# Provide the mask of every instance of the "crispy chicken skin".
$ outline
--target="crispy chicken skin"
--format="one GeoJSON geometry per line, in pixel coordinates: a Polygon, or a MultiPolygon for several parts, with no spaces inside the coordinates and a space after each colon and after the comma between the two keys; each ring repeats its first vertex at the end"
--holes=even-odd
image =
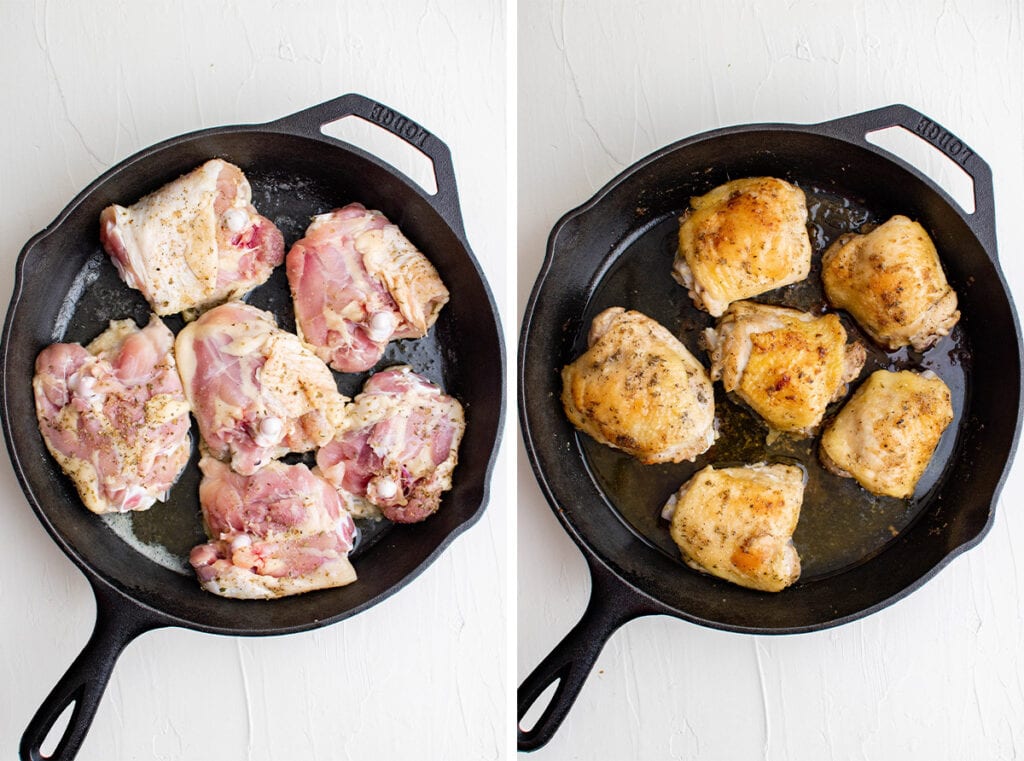
{"type": "Polygon", "coordinates": [[[910,344],[918,351],[925,350],[950,331],[959,319],[956,294],[947,282],[935,247],[922,225],[898,214],[868,234],[847,234],[837,239],[824,253],[822,275],[827,297],[834,307],[847,310],[875,341],[891,351],[910,344]]]}
{"type": "Polygon", "coordinates": [[[912,496],[944,432],[954,417],[950,390],[942,380],[932,372],[892,371],[880,370],[873,373],[853,395],[837,416],[827,427],[822,437],[819,454],[822,464],[837,475],[854,478],[863,487],[874,494],[903,498],[912,496]]]}
{"type": "Polygon", "coordinates": [[[704,368],[671,332],[654,320],[639,312],[613,307],[600,313],[593,321],[588,338],[589,348],[582,356],[562,369],[563,390],[562,401],[570,423],[600,442],[626,452],[646,464],[692,460],[709,448],[716,438],[713,388],[704,368]]]}
{"type": "Polygon", "coordinates": [[[687,289],[695,305],[716,317],[721,316],[731,302],[748,298],[804,279],[809,275],[812,250],[806,227],[808,214],[803,190],[782,180],[769,177],[754,177],[731,181],[691,200],[691,208],[680,219],[678,248],[673,267],[673,277],[687,289]]]}
{"type": "Polygon", "coordinates": [[[841,398],[846,392],[848,383],[858,376],[866,357],[865,348],[859,343],[847,344],[847,334],[836,314],[816,316],[793,309],[743,301],[732,304],[714,328],[705,330],[704,340],[712,361],[710,373],[712,380],[722,380],[726,391],[734,392],[767,422],[772,429],[800,437],[811,436],[823,418],[828,404],[841,398]]]}
{"type": "Polygon", "coordinates": [[[792,540],[799,516],[804,490],[804,472],[796,466],[781,464],[759,464],[718,469],[708,466],[699,471],[668,500],[662,514],[671,521],[671,535],[688,566],[742,586],[761,591],[777,592],[794,583],[800,576],[800,559],[792,540]]]}

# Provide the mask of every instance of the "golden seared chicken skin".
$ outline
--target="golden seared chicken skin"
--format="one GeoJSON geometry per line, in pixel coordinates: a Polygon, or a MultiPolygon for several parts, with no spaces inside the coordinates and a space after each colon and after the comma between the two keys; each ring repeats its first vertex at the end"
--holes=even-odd
{"type": "Polygon", "coordinates": [[[689,290],[689,295],[697,307],[717,317],[722,315],[731,302],[752,297],[777,288],[804,280],[810,272],[812,249],[806,226],[808,217],[805,195],[801,189],[780,179],[768,177],[755,177],[735,180],[715,188],[705,195],[691,199],[691,207],[680,220],[678,248],[673,267],[673,277],[689,290]]]}
{"type": "Polygon", "coordinates": [[[847,334],[838,316],[834,314],[817,316],[794,309],[743,301],[733,303],[713,328],[706,329],[703,339],[712,360],[710,375],[713,381],[722,380],[726,392],[733,392],[763,418],[773,430],[801,437],[812,436],[822,419],[828,405],[845,395],[848,383],[860,373],[866,357],[865,347],[859,343],[847,343],[847,334]]]}
{"type": "Polygon", "coordinates": [[[922,372],[877,370],[857,390],[833,421],[828,425],[821,439],[819,456],[826,469],[843,477],[851,477],[873,494],[903,498],[910,498],[931,459],[943,433],[954,418],[950,388],[931,371],[922,372]]]}
{"type": "Polygon", "coordinates": [[[762,464],[717,469],[709,465],[695,474],[666,503],[662,516],[671,521],[670,533],[688,566],[745,587],[761,591],[778,592],[798,580],[801,571],[799,555],[792,541],[802,504],[805,478],[803,470],[790,464],[762,464]]]}
{"type": "Polygon", "coordinates": [[[646,464],[693,460],[711,446],[716,437],[713,388],[704,367],[673,334],[656,321],[639,312],[612,306],[596,316],[589,331],[587,352],[561,370],[563,385],[562,402],[570,422],[599,442],[626,452],[646,464]]]}
{"type": "Polygon", "coordinates": [[[862,328],[877,342],[891,351],[909,345],[922,352],[951,331],[959,319],[956,292],[949,286],[934,244],[922,226],[902,215],[896,215],[867,234],[847,234],[837,239],[824,253],[822,276],[827,298],[833,306],[848,311],[862,328]]]}

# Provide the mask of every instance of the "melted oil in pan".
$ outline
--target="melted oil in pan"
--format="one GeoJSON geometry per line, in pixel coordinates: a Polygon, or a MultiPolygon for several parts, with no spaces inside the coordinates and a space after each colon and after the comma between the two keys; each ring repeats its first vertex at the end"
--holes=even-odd
{"type": "MultiPolygon", "coordinates": [[[[850,478],[842,478],[824,470],[818,459],[817,437],[799,440],[784,435],[767,444],[768,427],[758,416],[724,392],[720,383],[715,384],[716,415],[721,433],[714,446],[692,463],[645,465],[582,434],[578,435],[591,474],[613,508],[641,539],[682,563],[660,511],[668,498],[697,471],[708,465],[722,467],[764,462],[798,464],[807,475],[804,499],[794,541],[801,557],[803,582],[829,576],[868,560],[882,550],[925,510],[952,456],[969,389],[970,349],[960,327],[923,354],[904,349],[890,354],[873,344],[845,313],[839,313],[850,340],[860,340],[869,355],[860,376],[851,384],[850,392],[875,370],[932,370],[950,386],[955,414],[911,500],[872,495],[850,478]]],[[[610,255],[615,260],[593,292],[584,320],[584,332],[596,314],[613,305],[641,311],[668,327],[706,367],[711,363],[698,341],[704,328],[714,325],[714,318],[694,307],[685,290],[670,275],[675,252],[678,223],[675,215],[667,217],[610,255]]],[[[884,221],[859,202],[804,185],[809,211],[808,229],[814,252],[810,276],[804,281],[758,296],[756,300],[822,314],[827,306],[820,280],[822,251],[837,237],[846,232],[864,231],[884,221]]],[[[850,394],[828,408],[825,422],[839,410],[850,394]]]]}

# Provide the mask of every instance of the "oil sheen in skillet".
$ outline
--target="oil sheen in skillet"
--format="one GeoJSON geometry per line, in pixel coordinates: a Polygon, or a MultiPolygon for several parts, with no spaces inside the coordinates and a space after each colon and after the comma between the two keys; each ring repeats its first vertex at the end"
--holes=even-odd
{"type": "MultiPolygon", "coordinates": [[[[188,577],[195,575],[187,560],[192,547],[208,541],[202,527],[198,496],[198,435],[193,424],[193,455],[166,503],[157,503],[148,511],[104,515],[100,519],[130,547],[157,564],[188,577]]],[[[150,309],[140,294],[123,283],[97,239],[81,243],[90,253],[58,315],[51,340],[87,343],[107,327],[108,320],[130,318],[143,325],[149,320],[150,309]]],[[[332,189],[300,177],[242,166],[253,190],[253,203],[259,212],[271,220],[284,234],[286,251],[303,235],[311,217],[358,199],[338,196],[332,189]]],[[[443,349],[437,339],[435,325],[424,339],[392,341],[377,367],[408,363],[419,373],[445,388],[443,349]]],[[[245,301],[274,314],[280,327],[290,331],[296,330],[290,292],[283,265],[274,270],[269,280],[246,297],[245,301]]],[[[391,522],[358,519],[357,545],[350,556],[358,567],[358,558],[391,530],[391,522]]],[[[357,394],[370,373],[333,373],[341,392],[351,398],[357,394]]],[[[285,462],[314,464],[312,453],[283,457],[285,462]]],[[[185,325],[178,315],[163,319],[175,334],[185,325]]],[[[69,508],[84,509],[69,484],[69,508]]]]}
{"type": "MultiPolygon", "coordinates": [[[[715,384],[716,409],[721,435],[713,447],[693,463],[648,466],[577,433],[591,476],[617,514],[641,539],[679,562],[680,573],[694,573],[683,564],[660,512],[667,498],[696,471],[707,465],[726,466],[765,461],[796,463],[808,474],[804,500],[794,540],[802,561],[801,583],[832,575],[873,557],[916,519],[950,460],[965,409],[970,349],[960,327],[923,354],[906,349],[888,354],[873,344],[845,313],[839,313],[851,340],[860,340],[868,350],[867,362],[850,392],[875,369],[931,369],[951,388],[955,416],[911,500],[874,496],[860,487],[853,479],[838,477],[822,469],[817,456],[817,437],[800,440],[780,436],[771,446],[766,443],[767,427],[756,415],[727,397],[719,382],[715,384]]],[[[677,213],[659,220],[609,254],[608,265],[588,304],[576,346],[577,354],[584,350],[587,329],[593,317],[608,306],[623,306],[644,312],[673,331],[706,367],[710,362],[697,340],[714,319],[693,306],[686,292],[670,275],[677,239],[677,213]]],[[[838,235],[884,221],[891,212],[881,215],[860,202],[798,182],[806,193],[809,213],[808,229],[814,253],[808,279],[763,295],[754,300],[820,313],[827,309],[820,278],[822,252],[838,235]]],[[[830,405],[825,422],[840,409],[842,402],[830,405]]]]}

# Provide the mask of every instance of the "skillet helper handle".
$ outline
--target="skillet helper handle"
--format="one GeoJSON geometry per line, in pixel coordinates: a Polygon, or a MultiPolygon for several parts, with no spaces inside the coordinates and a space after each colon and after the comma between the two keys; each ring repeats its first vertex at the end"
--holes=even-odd
{"type": "Polygon", "coordinates": [[[906,105],[895,104],[870,111],[841,118],[813,126],[817,130],[865,146],[874,152],[891,156],[890,152],[866,141],[866,134],[892,127],[901,127],[939,151],[963,170],[973,181],[975,209],[973,213],[964,212],[964,219],[989,251],[996,252],[996,241],[993,176],[990,166],[965,142],[933,119],[906,105]]]}
{"type": "Polygon", "coordinates": [[[92,635],[82,651],[47,697],[30,722],[22,738],[20,752],[21,761],[68,761],[76,756],[90,727],[116,662],[122,651],[131,641],[144,632],[165,624],[147,616],[138,606],[128,602],[117,593],[94,583],[97,608],[97,619],[92,635]],[[54,750],[48,755],[43,755],[42,746],[60,716],[73,705],[70,719],[54,750]]]}
{"type": "Polygon", "coordinates": [[[336,140],[321,131],[324,126],[347,116],[357,116],[391,133],[422,153],[432,161],[437,191],[434,195],[426,194],[426,198],[451,227],[465,240],[465,235],[451,154],[447,145],[415,121],[383,104],[357,93],[349,93],[269,123],[265,126],[319,139],[336,140]]]}
{"type": "Polygon", "coordinates": [[[606,642],[620,626],[637,617],[664,612],[639,600],[636,595],[599,563],[588,558],[592,580],[591,597],[582,618],[552,651],[519,686],[517,696],[517,718],[520,723],[525,715],[547,689],[557,683],[553,696],[536,723],[527,730],[518,727],[517,745],[519,751],[533,751],[545,745],[555,734],[575,701],[606,642]]]}

